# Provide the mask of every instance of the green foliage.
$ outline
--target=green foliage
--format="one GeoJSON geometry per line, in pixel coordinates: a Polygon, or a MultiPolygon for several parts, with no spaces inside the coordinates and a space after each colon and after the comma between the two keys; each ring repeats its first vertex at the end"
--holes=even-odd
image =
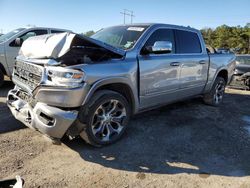
{"type": "Polygon", "coordinates": [[[92,35],[96,33],[92,30],[90,31],[88,31],[82,34],[88,37],[92,36],[92,35]]]}
{"type": "Polygon", "coordinates": [[[244,54],[250,53],[250,23],[247,23],[245,27],[238,26],[236,27],[232,27],[225,25],[220,26],[215,29],[207,28],[202,29],[201,31],[203,36],[206,43],[207,44],[216,48],[222,48],[231,49],[237,52],[237,53],[244,54]]]}

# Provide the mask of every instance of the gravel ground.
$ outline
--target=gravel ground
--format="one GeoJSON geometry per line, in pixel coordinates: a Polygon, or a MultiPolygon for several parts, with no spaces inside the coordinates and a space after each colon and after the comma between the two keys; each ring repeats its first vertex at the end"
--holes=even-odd
{"type": "Polygon", "coordinates": [[[0,179],[6,179],[21,175],[25,180],[26,187],[188,187],[192,188],[199,187],[222,187],[245,188],[250,187],[250,99],[250,92],[228,89],[223,106],[216,108],[204,105],[200,98],[177,103],[138,115],[133,118],[123,139],[115,144],[102,148],[94,148],[86,144],[82,140],[78,139],[72,141],[66,140],[60,145],[54,145],[40,133],[26,128],[12,117],[5,103],[6,92],[14,86],[9,82],[0,90],[0,179]]]}

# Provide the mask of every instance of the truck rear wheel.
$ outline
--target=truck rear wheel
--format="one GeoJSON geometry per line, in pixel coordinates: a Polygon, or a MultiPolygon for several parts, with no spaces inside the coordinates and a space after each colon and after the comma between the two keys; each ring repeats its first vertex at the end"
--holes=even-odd
{"type": "Polygon", "coordinates": [[[86,105],[80,110],[78,118],[85,126],[85,129],[79,135],[88,143],[95,146],[99,146],[111,144],[117,141],[124,133],[130,118],[131,114],[131,110],[128,102],[125,97],[118,93],[113,91],[107,90],[103,90],[96,92],[87,105],[86,105]]]}
{"type": "Polygon", "coordinates": [[[210,92],[204,95],[204,99],[203,97],[205,103],[209,105],[215,106],[219,106],[223,101],[224,94],[226,85],[226,83],[224,79],[225,78],[219,77],[217,77],[214,83],[210,92]]]}
{"type": "Polygon", "coordinates": [[[0,69],[0,87],[3,85],[4,81],[4,75],[2,71],[0,69]]]}

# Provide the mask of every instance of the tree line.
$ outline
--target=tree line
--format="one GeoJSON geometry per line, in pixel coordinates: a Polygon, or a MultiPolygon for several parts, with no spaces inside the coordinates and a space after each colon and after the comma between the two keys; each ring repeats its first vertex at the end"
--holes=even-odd
{"type": "Polygon", "coordinates": [[[220,48],[229,49],[235,52],[235,53],[244,54],[249,54],[250,52],[250,23],[249,23],[244,27],[239,26],[233,27],[225,25],[222,25],[214,29],[210,28],[207,28],[201,29],[202,34],[207,45],[209,45],[215,48],[220,48]]]}
{"type": "MultiPolygon", "coordinates": [[[[247,23],[245,27],[239,26],[233,26],[221,25],[214,29],[210,28],[206,28],[200,30],[204,38],[206,44],[216,48],[230,49],[236,53],[243,54],[250,54],[250,23],[247,23]]],[[[93,35],[95,32],[93,30],[83,33],[84,35],[89,36],[93,35]]]]}

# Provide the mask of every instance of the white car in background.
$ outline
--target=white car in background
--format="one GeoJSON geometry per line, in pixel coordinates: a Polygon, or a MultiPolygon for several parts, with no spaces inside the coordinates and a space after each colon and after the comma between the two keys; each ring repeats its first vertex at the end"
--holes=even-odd
{"type": "Polygon", "coordinates": [[[24,41],[30,37],[47,34],[55,33],[70,32],[69,30],[52,28],[40,27],[28,27],[24,28],[19,28],[12,31],[6,34],[0,36],[0,88],[4,81],[4,75],[9,76],[10,78],[15,62],[15,57],[17,56],[21,46],[23,42],[24,41]]]}

